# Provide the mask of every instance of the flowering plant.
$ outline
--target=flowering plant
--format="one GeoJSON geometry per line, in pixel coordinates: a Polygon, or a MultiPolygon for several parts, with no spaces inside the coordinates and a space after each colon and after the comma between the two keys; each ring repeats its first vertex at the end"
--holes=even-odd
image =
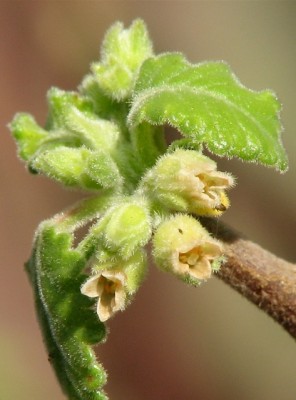
{"type": "Polygon", "coordinates": [[[107,398],[102,388],[106,380],[105,370],[96,360],[90,346],[104,340],[106,332],[104,322],[129,304],[146,276],[147,268],[146,244],[152,239],[152,255],[157,266],[190,284],[198,286],[218,270],[225,260],[223,244],[202,226],[199,217],[218,217],[230,206],[227,191],[235,184],[231,173],[219,171],[215,162],[204,154],[204,148],[219,156],[233,157],[274,167],[282,172],[287,169],[287,158],[280,139],[281,126],[279,118],[280,105],[272,91],[255,92],[243,87],[224,62],[206,62],[195,65],[189,63],[180,53],[166,53],[155,57],[145,24],[137,19],[127,30],[118,22],[107,32],[102,47],[101,60],[92,64],[90,73],[83,80],[77,91],[67,92],[53,87],[48,93],[49,114],[45,127],[40,127],[30,114],[18,113],[9,126],[17,143],[19,156],[24,160],[30,172],[45,175],[68,187],[84,189],[90,194],[84,201],[40,224],[36,233],[32,255],[26,267],[34,292],[37,311],[50,358],[62,387],[69,398],[77,400],[101,400],[107,398]],[[168,146],[165,139],[164,124],[174,126],[183,137],[168,146]],[[78,244],[74,245],[75,231],[85,224],[91,224],[88,232],[78,244]]]}

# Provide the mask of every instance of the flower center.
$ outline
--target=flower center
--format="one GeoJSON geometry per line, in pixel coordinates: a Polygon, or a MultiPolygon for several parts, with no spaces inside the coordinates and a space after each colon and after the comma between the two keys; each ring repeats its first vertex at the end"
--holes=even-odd
{"type": "Polygon", "coordinates": [[[196,247],[185,253],[180,253],[179,256],[179,262],[183,263],[184,264],[188,264],[189,268],[194,268],[200,259],[201,257],[201,249],[197,247],[196,247]]]}
{"type": "Polygon", "coordinates": [[[217,200],[218,192],[217,194],[216,183],[217,185],[216,178],[214,177],[204,173],[201,173],[197,175],[197,178],[201,181],[204,186],[203,188],[203,192],[212,200],[217,200]]]}
{"type": "Polygon", "coordinates": [[[103,288],[103,292],[107,294],[111,294],[111,295],[115,294],[116,290],[118,287],[118,283],[107,278],[103,276],[101,276],[99,280],[98,285],[103,288]]]}

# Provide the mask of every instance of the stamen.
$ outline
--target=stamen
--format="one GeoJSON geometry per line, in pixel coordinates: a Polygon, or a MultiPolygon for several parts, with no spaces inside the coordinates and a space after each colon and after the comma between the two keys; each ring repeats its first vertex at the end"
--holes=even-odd
{"type": "Polygon", "coordinates": [[[194,267],[198,262],[200,258],[201,252],[200,254],[200,249],[196,247],[197,248],[194,248],[188,252],[186,253],[180,253],[179,256],[179,261],[184,264],[188,264],[189,268],[194,267]]]}
{"type": "Polygon", "coordinates": [[[114,294],[118,286],[118,282],[117,284],[116,282],[106,278],[107,277],[101,276],[99,281],[98,284],[100,284],[103,286],[103,290],[107,293],[110,294],[114,294]]]}

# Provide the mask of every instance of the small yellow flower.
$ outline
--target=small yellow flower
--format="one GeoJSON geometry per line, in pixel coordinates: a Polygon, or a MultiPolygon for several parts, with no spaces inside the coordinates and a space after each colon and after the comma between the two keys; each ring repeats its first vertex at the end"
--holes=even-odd
{"type": "Polygon", "coordinates": [[[87,280],[81,287],[81,293],[91,298],[98,297],[97,308],[97,312],[99,319],[103,322],[107,320],[115,314],[116,312],[125,308],[126,300],[126,296],[125,287],[126,277],[123,272],[116,270],[105,271],[101,271],[87,280]]]}
{"type": "Polygon", "coordinates": [[[173,267],[176,273],[182,275],[186,274],[193,278],[200,280],[205,280],[210,278],[212,270],[211,264],[213,260],[222,255],[222,245],[218,242],[209,237],[207,240],[200,240],[190,244],[189,248],[177,249],[172,255],[172,261],[173,267]]]}
{"type": "Polygon", "coordinates": [[[211,275],[213,269],[217,269],[222,259],[223,249],[222,243],[212,237],[201,225],[196,219],[187,215],[177,215],[160,224],[154,235],[153,243],[154,245],[153,252],[157,265],[164,270],[172,273],[184,280],[198,285],[201,281],[208,279],[211,275]]]}
{"type": "Polygon", "coordinates": [[[98,297],[97,308],[97,312],[99,319],[103,322],[112,317],[117,311],[122,310],[128,305],[139,288],[146,275],[147,267],[147,261],[146,252],[139,248],[128,260],[117,259],[119,260],[110,260],[107,262],[101,263],[94,259],[92,267],[93,275],[81,286],[81,293],[92,298],[98,297]]]}
{"type": "Polygon", "coordinates": [[[229,202],[225,200],[226,196],[224,190],[232,186],[234,182],[232,177],[228,174],[222,172],[216,171],[214,163],[210,162],[206,165],[204,165],[204,170],[198,171],[192,171],[192,175],[189,178],[189,182],[193,184],[192,196],[193,198],[193,209],[196,204],[197,209],[198,208],[210,209],[223,212],[229,206],[229,202]]]}
{"type": "Polygon", "coordinates": [[[217,217],[221,215],[225,211],[229,208],[230,204],[230,203],[229,199],[224,190],[218,190],[216,187],[216,191],[215,195],[219,201],[215,204],[210,205],[211,201],[210,202],[209,198],[207,202],[197,201],[193,201],[190,207],[190,212],[197,215],[201,216],[212,217],[217,217]]]}
{"type": "Polygon", "coordinates": [[[231,188],[234,184],[234,179],[230,174],[218,171],[216,163],[214,161],[198,152],[191,150],[176,149],[174,153],[170,153],[160,158],[155,167],[147,175],[146,179],[142,183],[147,184],[154,196],[163,203],[166,207],[171,208],[177,211],[188,212],[198,215],[211,216],[220,216],[229,206],[229,201],[224,190],[231,188]]]}

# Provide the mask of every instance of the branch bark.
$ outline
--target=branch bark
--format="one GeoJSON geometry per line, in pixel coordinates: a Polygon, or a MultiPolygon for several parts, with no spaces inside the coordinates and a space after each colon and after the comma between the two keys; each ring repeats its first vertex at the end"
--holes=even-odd
{"type": "Polygon", "coordinates": [[[217,275],[221,279],[272,317],[294,338],[296,338],[296,264],[290,263],[275,256],[254,243],[244,238],[238,233],[220,221],[209,219],[203,219],[203,223],[210,232],[224,243],[227,260],[223,265],[217,275]]]}

